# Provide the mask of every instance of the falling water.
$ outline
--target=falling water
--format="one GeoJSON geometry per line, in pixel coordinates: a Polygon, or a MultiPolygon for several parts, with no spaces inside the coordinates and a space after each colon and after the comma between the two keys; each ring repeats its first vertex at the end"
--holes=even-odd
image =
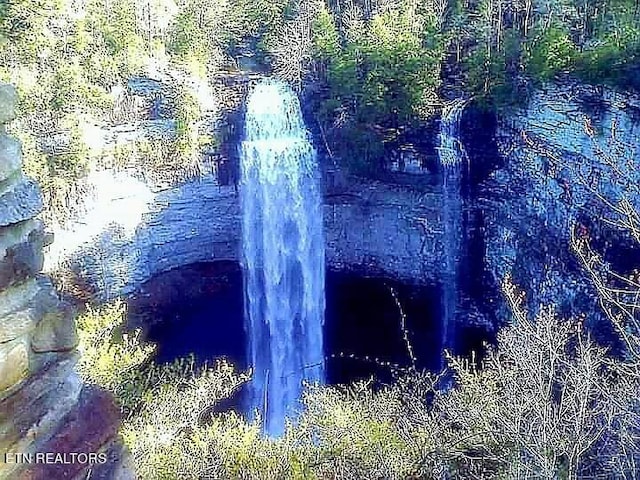
{"type": "Polygon", "coordinates": [[[246,113],[244,140],[241,145],[241,199],[243,215],[243,255],[245,282],[245,313],[249,347],[249,357],[253,370],[249,407],[260,412],[266,433],[275,437],[284,431],[285,418],[295,414],[301,395],[303,381],[323,382],[324,374],[322,328],[325,308],[324,291],[325,280],[324,261],[323,221],[315,152],[308,138],[297,97],[287,86],[273,81],[261,81],[249,95],[246,113]]]}
{"type": "Polygon", "coordinates": [[[442,171],[443,191],[443,227],[442,300],[442,349],[455,349],[455,329],[456,313],[459,301],[459,260],[462,253],[463,223],[462,176],[464,167],[468,164],[467,157],[459,137],[460,123],[463,112],[467,102],[463,100],[457,100],[445,106],[443,111],[439,136],[439,159],[442,171]]]}

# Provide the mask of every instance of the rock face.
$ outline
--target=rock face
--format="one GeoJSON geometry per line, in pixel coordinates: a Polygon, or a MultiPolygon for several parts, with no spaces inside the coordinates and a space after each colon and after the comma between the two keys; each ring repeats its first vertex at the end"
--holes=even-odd
{"type": "Polygon", "coordinates": [[[594,247],[619,271],[625,272],[640,264],[633,255],[632,240],[621,231],[607,225],[603,218],[615,221],[615,216],[600,198],[617,205],[627,191],[627,198],[636,209],[640,206],[637,187],[640,177],[636,168],[640,155],[636,148],[640,127],[640,102],[633,96],[593,87],[566,84],[549,86],[535,94],[525,109],[500,119],[496,141],[503,160],[503,166],[494,172],[484,186],[481,202],[485,217],[485,264],[497,282],[509,272],[518,284],[526,288],[531,311],[545,304],[557,304],[564,315],[588,312],[591,318],[597,317],[598,307],[594,302],[589,281],[585,279],[570,248],[571,227],[577,225],[590,238],[594,247]]]}
{"type": "MultiPolygon", "coordinates": [[[[70,307],[61,301],[51,282],[42,275],[44,234],[42,222],[34,218],[42,209],[42,200],[38,186],[21,172],[21,151],[18,143],[6,135],[4,127],[0,127],[0,479],[48,479],[86,477],[91,466],[74,460],[62,467],[54,462],[20,463],[19,454],[31,455],[64,453],[71,451],[94,453],[105,451],[115,445],[119,419],[116,411],[105,393],[84,386],[74,369],[77,357],[74,351],[78,341],[75,326],[75,317],[70,307]]],[[[0,125],[15,118],[16,95],[12,87],[0,84],[0,125]]]]}
{"type": "MultiPolygon", "coordinates": [[[[207,261],[240,261],[240,210],[237,193],[233,186],[218,185],[210,176],[144,197],[145,207],[140,207],[140,198],[128,197],[126,193],[101,207],[98,213],[90,209],[65,231],[53,232],[56,238],[74,238],[74,248],[49,252],[46,269],[60,268],[73,271],[79,280],[101,299],[130,293],[153,276],[180,266],[207,261]],[[135,210],[142,212],[136,225],[127,225],[121,212],[135,210]],[[99,218],[113,220],[100,226],[91,226],[99,218]]],[[[344,187],[326,186],[324,210],[327,264],[334,270],[362,271],[420,284],[432,283],[437,280],[440,234],[440,194],[416,191],[410,188],[363,180],[352,180],[344,187]]],[[[124,181],[115,174],[102,176],[102,182],[118,184],[124,181]]],[[[96,192],[111,190],[104,183],[96,192]]]]}
{"type": "Polygon", "coordinates": [[[443,261],[442,254],[442,195],[440,191],[414,189],[409,187],[362,179],[350,179],[344,188],[327,188],[324,211],[327,261],[329,268],[339,271],[352,271],[370,275],[377,275],[416,284],[437,283],[443,261]]]}
{"type": "MultiPolygon", "coordinates": [[[[471,200],[465,205],[468,215],[466,244],[475,243],[466,261],[464,274],[475,303],[489,309],[478,314],[493,318],[496,311],[506,320],[510,317],[496,289],[507,273],[526,290],[532,311],[544,304],[558,304],[563,315],[598,311],[592,291],[569,247],[571,225],[582,224],[594,242],[594,246],[620,272],[640,264],[640,258],[633,257],[633,240],[599,220],[603,215],[611,217],[602,203],[594,200],[598,195],[616,202],[622,199],[622,186],[640,185],[636,166],[640,156],[636,145],[640,130],[640,101],[634,97],[597,88],[566,84],[550,86],[536,93],[525,108],[497,119],[463,117],[464,140],[471,157],[471,200]],[[607,153],[624,159],[607,165],[607,153]]],[[[218,260],[239,261],[240,222],[237,192],[233,186],[217,184],[212,175],[162,191],[134,194],[135,188],[121,188],[126,181],[117,174],[105,171],[103,181],[111,186],[96,190],[100,198],[107,199],[111,190],[120,192],[97,211],[87,210],[87,214],[67,231],[54,232],[68,248],[52,252],[46,270],[70,270],[91,293],[103,299],[133,292],[150,277],[183,265],[218,260]],[[90,225],[95,218],[111,219],[96,229],[90,225]],[[133,221],[124,213],[138,212],[133,221]]],[[[325,172],[324,212],[327,262],[330,269],[375,275],[420,284],[438,284],[443,267],[443,199],[438,187],[412,187],[361,179],[333,182],[331,172],[325,172]]],[[[639,198],[629,198],[634,206],[640,206],[639,198]]]]}

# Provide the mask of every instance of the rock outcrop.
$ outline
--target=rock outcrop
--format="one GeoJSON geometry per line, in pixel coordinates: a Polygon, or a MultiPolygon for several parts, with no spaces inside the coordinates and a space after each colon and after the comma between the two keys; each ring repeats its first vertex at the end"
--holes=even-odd
{"type": "MultiPolygon", "coordinates": [[[[17,99],[15,90],[7,85],[0,85],[0,208],[0,479],[36,480],[40,479],[89,478],[89,471],[96,472],[106,469],[108,465],[92,464],[83,457],[69,458],[70,453],[104,453],[121,451],[117,439],[119,415],[112,398],[104,392],[84,385],[74,369],[78,356],[75,350],[78,342],[74,311],[60,299],[51,281],[40,273],[43,267],[44,225],[36,217],[42,208],[42,199],[38,186],[21,172],[21,145],[6,134],[4,125],[14,118],[17,99]]],[[[107,478],[128,478],[126,468],[118,474],[107,478]]]]}
{"type": "Polygon", "coordinates": [[[550,85],[535,93],[525,109],[501,118],[498,126],[497,143],[503,159],[503,167],[493,172],[481,195],[485,220],[486,267],[498,282],[507,272],[527,291],[530,309],[535,310],[541,305],[557,305],[564,316],[588,312],[590,320],[597,319],[599,309],[595,295],[570,249],[570,233],[573,226],[579,225],[584,235],[588,235],[593,245],[615,269],[624,273],[639,265],[631,240],[624,232],[607,224],[607,220],[615,220],[615,215],[605,202],[617,205],[625,196],[637,210],[640,205],[637,195],[640,178],[637,167],[640,155],[637,149],[637,141],[640,130],[640,101],[633,96],[606,89],[575,84],[550,85]]]}
{"type": "MultiPolygon", "coordinates": [[[[237,193],[233,186],[219,185],[211,175],[160,192],[144,193],[144,185],[128,180],[141,188],[131,188],[101,205],[99,212],[91,209],[64,231],[54,232],[57,238],[70,238],[74,248],[50,250],[47,270],[61,269],[74,272],[76,280],[102,299],[130,293],[155,275],[181,266],[208,261],[239,261],[241,232],[240,209],[237,193]],[[135,221],[124,212],[140,212],[135,221]]],[[[419,191],[406,187],[361,179],[353,179],[341,187],[326,186],[324,207],[327,263],[330,269],[356,271],[420,284],[435,283],[440,263],[441,220],[440,194],[419,191]]],[[[127,181],[120,173],[104,172],[94,190],[97,195],[107,200],[109,190],[127,181]]]]}

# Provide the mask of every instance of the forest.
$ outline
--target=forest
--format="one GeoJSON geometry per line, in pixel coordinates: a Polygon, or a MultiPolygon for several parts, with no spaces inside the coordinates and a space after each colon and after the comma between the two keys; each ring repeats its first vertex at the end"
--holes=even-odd
{"type": "MultiPolygon", "coordinates": [[[[122,418],[118,434],[135,479],[635,479],[640,477],[640,329],[637,251],[640,238],[640,190],[637,173],[638,130],[625,124],[595,125],[579,117],[579,139],[596,153],[590,158],[609,183],[603,188],[572,156],[543,146],[544,139],[517,132],[510,153],[526,147],[532,155],[499,170],[507,180],[488,175],[483,184],[509,193],[492,202],[525,206],[514,210],[513,229],[479,235],[484,242],[501,241],[500,247],[482,247],[482,255],[493,256],[501,277],[484,280],[491,265],[483,267],[479,308],[464,310],[461,292],[454,301],[458,316],[497,309],[491,339],[468,351],[437,345],[441,368],[422,368],[414,351],[427,348],[413,331],[403,301],[391,287],[395,320],[404,365],[378,357],[362,359],[387,373],[391,381],[362,378],[347,384],[306,384],[298,418],[287,418],[282,435],[264,435],[260,415],[248,419],[233,402],[256,373],[225,358],[211,358],[203,363],[189,355],[162,363],[145,327],[130,325],[128,297],[91,291],[76,272],[51,271],[56,286],[78,310],[78,369],[83,381],[112,393],[122,418]],[[553,288],[527,282],[539,254],[545,275],[562,261],[573,270],[553,288]],[[499,252],[516,235],[528,236],[532,245],[519,243],[512,273],[504,273],[499,252]],[[545,296],[534,289],[566,295],[541,305],[532,303],[545,296]],[[631,136],[625,144],[615,133],[628,127],[631,136]],[[562,233],[546,234],[548,223],[562,233]]],[[[88,175],[98,169],[135,170],[138,177],[168,190],[205,174],[204,157],[233,163],[239,134],[232,118],[252,113],[225,82],[252,82],[252,75],[277,79],[294,93],[320,160],[343,173],[346,183],[397,181],[389,173],[389,162],[404,145],[432,142],[433,158],[448,144],[443,125],[452,102],[473,106],[475,118],[524,117],[528,105],[550,85],[569,85],[634,97],[640,94],[640,3],[636,0],[0,0],[0,82],[15,85],[18,97],[16,119],[3,130],[21,141],[24,172],[39,183],[44,200],[43,221],[60,229],[82,213],[81,200],[90,193],[88,175]],[[96,144],[95,130],[122,132],[122,125],[139,127],[141,110],[161,133],[137,137],[130,143],[96,144]],[[154,74],[170,85],[147,105],[136,104],[131,85],[154,74]],[[217,114],[202,101],[202,88],[213,88],[217,114]]],[[[475,213],[448,197],[453,177],[446,165],[430,166],[428,183],[444,178],[439,193],[443,241],[432,248],[453,259],[474,237],[457,231],[472,225],[475,213]],[[455,246],[446,246],[448,237],[459,237],[455,246]]],[[[475,273],[454,259],[442,267],[443,298],[450,280],[458,290],[475,273]]],[[[426,187],[411,197],[427,198],[433,192],[426,187]]],[[[460,139],[451,148],[461,157],[460,139]]],[[[415,251],[424,254],[425,239],[415,251]]]]}
{"type": "MultiPolygon", "coordinates": [[[[26,152],[27,171],[38,180],[51,198],[72,190],[73,183],[87,171],[87,151],[78,125],[89,118],[106,120],[114,101],[111,89],[140,73],[145,65],[164,61],[204,78],[238,68],[237,59],[242,52],[249,53],[256,68],[286,80],[310,97],[310,109],[339,156],[355,148],[364,153],[352,167],[361,171],[376,171],[388,145],[435,114],[449,95],[481,98],[491,108],[502,109],[523,101],[534,86],[557,77],[569,75],[590,83],[617,85],[631,89],[638,88],[639,7],[633,0],[581,1],[437,1],[295,2],[285,1],[61,0],[4,0],[1,13],[2,68],[0,78],[16,85],[20,95],[20,126],[14,126],[26,152]],[[47,159],[35,146],[36,137],[62,131],[70,132],[66,154],[47,159]]],[[[188,134],[187,127],[200,115],[187,90],[178,99],[181,138],[167,155],[181,164],[199,144],[216,144],[216,140],[188,134]]]]}

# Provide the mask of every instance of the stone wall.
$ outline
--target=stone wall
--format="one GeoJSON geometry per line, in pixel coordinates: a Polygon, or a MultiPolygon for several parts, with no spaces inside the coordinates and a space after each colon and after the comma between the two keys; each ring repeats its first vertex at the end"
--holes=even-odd
{"type": "Polygon", "coordinates": [[[21,172],[21,145],[7,134],[4,126],[14,118],[17,99],[15,90],[7,85],[0,85],[0,479],[36,479],[88,478],[90,468],[92,478],[128,478],[129,473],[120,460],[122,452],[117,440],[119,412],[109,394],[83,384],[74,368],[78,355],[75,350],[78,342],[73,308],[61,301],[50,280],[40,273],[43,267],[44,225],[37,217],[42,208],[42,199],[38,186],[21,172]],[[37,463],[21,464],[16,461],[16,454],[58,453],[66,454],[73,453],[107,452],[111,458],[106,464],[90,466],[74,461],[52,464],[37,463]]]}

